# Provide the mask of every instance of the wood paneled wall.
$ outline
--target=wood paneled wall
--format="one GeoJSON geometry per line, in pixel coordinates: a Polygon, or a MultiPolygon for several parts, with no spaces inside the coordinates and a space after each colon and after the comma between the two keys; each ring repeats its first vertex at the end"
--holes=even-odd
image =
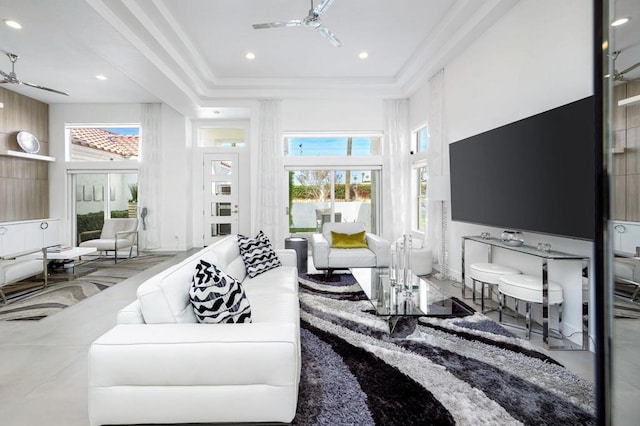
{"type": "Polygon", "coordinates": [[[614,195],[614,203],[612,215],[613,219],[620,220],[640,222],[640,104],[625,106],[617,106],[618,100],[640,95],[640,81],[634,81],[614,86],[614,92],[613,121],[612,125],[614,134],[614,150],[619,151],[613,155],[614,195]]]}
{"type": "MultiPolygon", "coordinates": [[[[7,221],[47,218],[49,214],[49,201],[48,162],[0,155],[0,222],[7,221]]],[[[48,118],[48,104],[43,103],[0,87],[0,102],[4,103],[4,108],[0,108],[0,150],[8,150],[23,151],[17,143],[16,136],[19,131],[26,131],[35,135],[40,140],[41,148],[38,154],[49,155],[48,118]]]]}

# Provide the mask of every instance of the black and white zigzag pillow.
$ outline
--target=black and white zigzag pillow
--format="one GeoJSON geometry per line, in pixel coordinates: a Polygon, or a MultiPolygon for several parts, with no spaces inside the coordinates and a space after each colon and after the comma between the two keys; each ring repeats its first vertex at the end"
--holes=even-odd
{"type": "Polygon", "coordinates": [[[267,236],[261,230],[255,239],[250,238],[239,234],[238,237],[239,250],[247,271],[247,274],[252,278],[271,269],[282,265],[274,250],[267,236]]]}
{"type": "Polygon", "coordinates": [[[190,301],[197,319],[201,323],[251,323],[250,303],[239,281],[220,270],[215,266],[201,259],[196,267],[189,293],[190,301]]]}

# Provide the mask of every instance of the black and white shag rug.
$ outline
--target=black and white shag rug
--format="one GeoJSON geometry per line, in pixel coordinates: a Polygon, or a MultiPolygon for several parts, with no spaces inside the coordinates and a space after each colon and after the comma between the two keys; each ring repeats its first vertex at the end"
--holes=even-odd
{"type": "Polygon", "coordinates": [[[595,424],[594,391],[592,383],[579,377],[484,315],[477,313],[464,317],[444,319],[421,318],[413,334],[401,338],[389,337],[386,320],[371,313],[371,305],[352,275],[346,274],[327,282],[320,277],[300,276],[302,368],[298,408],[293,424],[302,425],[584,425],[595,424]]]}
{"type": "Polygon", "coordinates": [[[120,261],[115,265],[112,258],[99,258],[82,265],[86,268],[90,267],[96,271],[70,281],[59,278],[55,272],[50,275],[48,288],[42,289],[42,281],[31,281],[18,283],[14,286],[16,291],[21,293],[25,290],[34,290],[19,300],[12,301],[10,292],[8,292],[9,303],[5,305],[0,305],[0,321],[30,320],[35,321],[43,319],[98,293],[159,263],[169,259],[172,255],[158,254],[140,254],[140,256],[120,261]]]}

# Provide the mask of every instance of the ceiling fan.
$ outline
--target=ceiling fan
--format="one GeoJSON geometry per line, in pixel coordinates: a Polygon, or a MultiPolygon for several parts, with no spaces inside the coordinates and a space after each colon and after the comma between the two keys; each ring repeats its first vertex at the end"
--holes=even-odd
{"type": "Polygon", "coordinates": [[[283,27],[288,27],[305,26],[316,30],[319,34],[330,42],[334,47],[340,47],[342,44],[329,29],[322,24],[320,17],[330,7],[334,0],[322,0],[315,8],[313,5],[313,0],[311,0],[311,7],[307,16],[302,19],[291,20],[286,22],[276,22],[257,24],[253,24],[253,29],[263,29],[283,27]]]}
{"type": "Polygon", "coordinates": [[[0,80],[0,84],[7,84],[5,83],[23,85],[67,96],[69,96],[67,92],[60,91],[24,81],[18,79],[15,72],[15,64],[19,57],[13,53],[5,52],[8,57],[12,65],[11,72],[6,73],[0,69],[0,76],[4,77],[4,79],[0,80]]]}
{"type": "Polygon", "coordinates": [[[625,73],[626,74],[634,70],[640,66],[640,62],[638,62],[621,71],[617,71],[615,68],[615,62],[618,58],[619,54],[623,51],[614,51],[613,54],[613,59],[614,69],[612,74],[614,81],[623,81],[628,82],[637,80],[637,78],[630,79],[625,77],[625,73]]]}

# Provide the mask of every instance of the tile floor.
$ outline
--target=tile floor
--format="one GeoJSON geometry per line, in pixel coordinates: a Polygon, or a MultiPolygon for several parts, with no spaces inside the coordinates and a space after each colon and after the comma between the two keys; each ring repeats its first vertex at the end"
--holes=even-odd
{"type": "MultiPolygon", "coordinates": [[[[96,295],[55,315],[36,322],[0,322],[0,423],[4,426],[84,426],[88,425],[87,404],[87,353],[90,343],[114,325],[117,311],[133,300],[138,285],[148,277],[188,256],[192,252],[182,252],[171,259],[96,295]]],[[[617,320],[615,324],[615,379],[616,399],[614,425],[636,425],[640,416],[640,380],[635,380],[640,374],[640,322],[632,320],[617,320]]],[[[593,353],[553,351],[550,355],[580,375],[589,379],[593,377],[593,353]]],[[[444,281],[440,283],[445,288],[449,287],[456,297],[459,293],[459,287],[455,288],[453,283],[444,281]]],[[[535,345],[540,345],[541,338],[534,334],[531,341],[535,345]]]]}

